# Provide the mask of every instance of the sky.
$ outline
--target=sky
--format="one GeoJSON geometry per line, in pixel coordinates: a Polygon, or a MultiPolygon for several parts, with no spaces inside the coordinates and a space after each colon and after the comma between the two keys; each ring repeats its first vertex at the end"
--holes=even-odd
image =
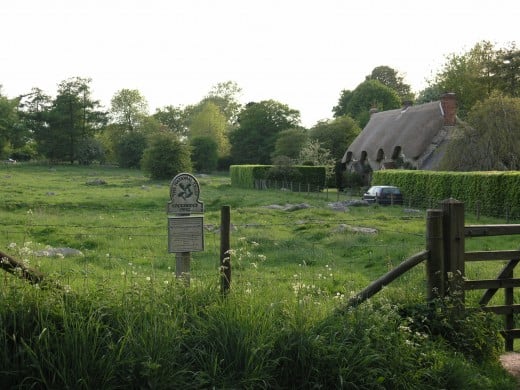
{"type": "Polygon", "coordinates": [[[123,89],[137,89],[148,103],[150,114],[167,105],[184,106],[197,103],[218,83],[234,80],[242,90],[238,100],[242,103],[272,99],[300,111],[302,125],[310,127],[320,120],[332,118],[332,107],[337,104],[341,91],[355,89],[376,66],[386,65],[398,71],[415,92],[419,92],[443,65],[448,54],[464,54],[478,42],[487,40],[499,47],[508,47],[512,41],[520,45],[520,0],[440,0],[432,1],[410,0],[71,0],[5,0],[0,2],[0,82],[2,94],[13,98],[37,87],[53,97],[60,82],[73,77],[91,78],[91,95],[108,109],[113,95],[123,89]]]}

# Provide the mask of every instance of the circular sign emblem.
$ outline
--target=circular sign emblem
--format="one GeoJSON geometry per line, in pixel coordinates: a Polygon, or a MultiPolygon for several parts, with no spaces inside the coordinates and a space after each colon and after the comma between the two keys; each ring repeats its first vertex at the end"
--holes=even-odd
{"type": "Polygon", "coordinates": [[[170,205],[172,209],[178,212],[203,212],[203,205],[199,200],[200,190],[199,183],[193,175],[186,173],[181,173],[174,177],[170,185],[170,198],[171,200],[170,205]]]}

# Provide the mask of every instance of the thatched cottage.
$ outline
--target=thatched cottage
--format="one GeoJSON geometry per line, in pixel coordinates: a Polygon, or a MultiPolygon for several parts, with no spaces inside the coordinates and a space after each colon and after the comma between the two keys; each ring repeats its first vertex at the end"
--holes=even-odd
{"type": "Polygon", "coordinates": [[[452,92],[442,95],[441,100],[418,105],[407,104],[403,108],[379,112],[372,112],[369,122],[348,148],[341,161],[343,166],[346,170],[365,174],[374,170],[403,167],[412,169],[431,170],[436,170],[444,153],[445,147],[456,123],[456,97],[452,92]]]}

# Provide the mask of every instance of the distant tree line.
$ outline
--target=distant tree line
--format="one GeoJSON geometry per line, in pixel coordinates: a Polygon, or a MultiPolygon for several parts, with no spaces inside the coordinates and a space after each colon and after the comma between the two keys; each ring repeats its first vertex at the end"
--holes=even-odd
{"type": "Polygon", "coordinates": [[[371,109],[385,110],[399,108],[407,101],[420,103],[438,99],[440,94],[447,91],[457,93],[460,117],[468,122],[470,126],[461,131],[460,139],[469,138],[476,153],[464,155],[464,161],[453,159],[449,169],[474,169],[479,154],[486,152],[499,156],[500,162],[488,162],[480,166],[496,169],[517,169],[516,144],[519,129],[516,114],[506,115],[499,121],[492,119],[503,112],[495,106],[501,104],[516,113],[518,109],[520,54],[514,43],[506,48],[496,48],[488,42],[480,42],[468,52],[460,55],[449,55],[443,67],[429,83],[428,87],[416,96],[399,72],[388,66],[378,66],[353,90],[342,89],[337,104],[332,107],[332,118],[320,121],[308,129],[301,125],[300,112],[278,101],[268,100],[240,104],[241,89],[233,80],[216,84],[197,104],[182,106],[164,106],[149,114],[147,101],[138,90],[122,89],[114,94],[109,108],[105,108],[91,95],[91,79],[76,77],[59,82],[56,97],[51,97],[37,87],[19,97],[9,98],[3,94],[0,85],[0,158],[19,160],[43,160],[53,163],[87,164],[100,163],[143,169],[156,178],[170,177],[180,171],[210,172],[243,163],[272,164],[285,167],[295,164],[315,165],[319,164],[336,165],[349,145],[368,122],[371,109]],[[486,150],[476,146],[481,138],[489,140],[486,150]]]}

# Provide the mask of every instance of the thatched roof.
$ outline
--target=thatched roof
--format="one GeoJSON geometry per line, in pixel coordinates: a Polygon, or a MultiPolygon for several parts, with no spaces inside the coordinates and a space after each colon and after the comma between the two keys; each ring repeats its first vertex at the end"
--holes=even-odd
{"type": "Polygon", "coordinates": [[[403,154],[409,162],[424,158],[425,154],[444,127],[444,114],[440,100],[429,103],[376,113],[372,114],[368,123],[363,130],[348,148],[342,160],[343,163],[362,159],[363,152],[366,152],[366,158],[373,162],[393,159],[397,158],[396,153],[403,154]]]}

